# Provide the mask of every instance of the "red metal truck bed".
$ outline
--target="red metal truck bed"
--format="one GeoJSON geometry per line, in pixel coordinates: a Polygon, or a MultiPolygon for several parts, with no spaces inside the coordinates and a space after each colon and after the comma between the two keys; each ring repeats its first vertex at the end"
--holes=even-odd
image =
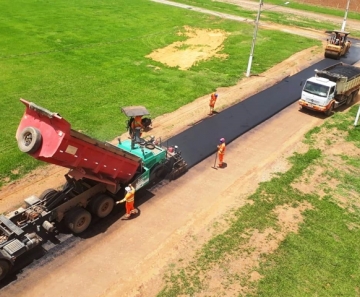
{"type": "Polygon", "coordinates": [[[112,190],[115,192],[118,184],[129,182],[133,177],[141,165],[141,158],[128,153],[109,143],[99,141],[79,132],[72,130],[69,122],[62,118],[59,114],[51,112],[33,103],[20,99],[22,103],[26,105],[26,109],[16,133],[16,136],[20,150],[29,153],[33,157],[39,160],[61,166],[71,169],[69,174],[77,179],[84,177],[103,182],[116,187],[112,190]]]}

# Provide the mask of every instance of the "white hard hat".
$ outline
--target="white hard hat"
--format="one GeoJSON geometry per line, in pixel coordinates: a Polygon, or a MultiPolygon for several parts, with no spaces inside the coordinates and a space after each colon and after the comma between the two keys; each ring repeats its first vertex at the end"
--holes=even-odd
{"type": "Polygon", "coordinates": [[[131,190],[131,188],[129,187],[125,187],[125,190],[128,192],[132,191],[131,190]]]}

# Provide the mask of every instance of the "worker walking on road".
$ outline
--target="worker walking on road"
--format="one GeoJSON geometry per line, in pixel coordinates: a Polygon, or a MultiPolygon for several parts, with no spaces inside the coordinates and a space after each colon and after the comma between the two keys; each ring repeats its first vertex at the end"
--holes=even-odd
{"type": "Polygon", "coordinates": [[[220,144],[217,146],[218,152],[217,151],[219,160],[218,167],[220,167],[220,169],[223,165],[224,156],[226,148],[225,141],[225,139],[223,138],[220,139],[220,144]]]}
{"type": "Polygon", "coordinates": [[[210,108],[210,115],[212,115],[214,111],[214,108],[218,95],[217,93],[212,93],[211,96],[209,104],[210,108]]]}
{"type": "Polygon", "coordinates": [[[127,192],[124,198],[124,199],[121,200],[116,202],[116,204],[122,203],[126,202],[126,206],[125,204],[126,209],[126,213],[125,217],[129,219],[130,215],[138,212],[137,209],[134,208],[134,201],[135,189],[130,183],[129,186],[125,188],[126,192],[127,192]]]}

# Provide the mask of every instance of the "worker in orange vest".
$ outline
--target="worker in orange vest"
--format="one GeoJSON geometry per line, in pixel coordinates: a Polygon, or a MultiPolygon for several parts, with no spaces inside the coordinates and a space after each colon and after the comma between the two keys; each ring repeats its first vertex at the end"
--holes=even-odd
{"type": "Polygon", "coordinates": [[[218,156],[219,160],[218,167],[222,167],[223,163],[224,156],[226,148],[225,141],[225,139],[223,138],[220,139],[220,143],[217,147],[218,151],[218,156]]]}
{"type": "Polygon", "coordinates": [[[144,127],[142,123],[142,116],[135,116],[132,120],[130,126],[130,130],[131,144],[131,148],[134,149],[135,147],[135,143],[139,143],[141,140],[142,133],[142,129],[144,129],[144,127]]]}
{"type": "Polygon", "coordinates": [[[126,208],[126,213],[125,218],[129,218],[131,214],[137,213],[138,212],[137,209],[134,208],[134,201],[135,189],[130,183],[128,187],[125,187],[126,192],[127,192],[125,196],[122,200],[116,202],[116,204],[122,203],[126,202],[125,206],[126,208]]]}
{"type": "MultiPolygon", "coordinates": [[[[131,120],[130,129],[130,135],[132,138],[135,131],[135,129],[144,129],[144,127],[142,123],[142,116],[136,116],[131,120]]],[[[138,136],[141,136],[141,132],[140,135],[138,136]]]]}
{"type": "Polygon", "coordinates": [[[218,95],[217,93],[212,93],[211,96],[209,104],[210,108],[210,115],[212,115],[214,110],[214,108],[218,95]]]}

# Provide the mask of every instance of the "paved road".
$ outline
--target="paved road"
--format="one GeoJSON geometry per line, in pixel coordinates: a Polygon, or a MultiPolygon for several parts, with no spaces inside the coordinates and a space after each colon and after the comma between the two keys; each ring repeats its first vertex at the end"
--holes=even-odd
{"type": "MultiPolygon", "coordinates": [[[[325,59],[293,76],[287,78],[270,88],[261,92],[210,118],[206,119],[198,124],[179,134],[169,140],[169,145],[179,145],[183,156],[190,168],[210,155],[213,154],[220,138],[224,137],[228,143],[232,141],[272,116],[299,99],[302,87],[299,83],[314,75],[314,69],[323,69],[340,61],[325,59]]],[[[197,7],[165,0],[153,0],[151,1],[186,9],[190,9],[199,12],[241,22],[247,22],[251,23],[255,20],[248,19],[197,7]]],[[[352,43],[352,47],[348,55],[340,60],[342,62],[349,64],[353,64],[360,60],[360,40],[351,39],[352,43]]],[[[310,31],[306,31],[308,36],[310,31]]]]}
{"type": "MultiPolygon", "coordinates": [[[[300,83],[314,75],[314,69],[322,69],[339,62],[331,59],[325,59],[308,68],[249,98],[233,106],[210,118],[208,118],[196,125],[169,139],[169,145],[178,145],[182,152],[183,157],[191,167],[212,154],[213,154],[220,138],[224,137],[228,143],[235,139],[298,100],[300,96],[302,87],[300,83]]],[[[360,60],[360,45],[359,41],[353,40],[353,45],[350,52],[345,59],[343,58],[339,61],[349,64],[353,64],[360,60]]]]}

